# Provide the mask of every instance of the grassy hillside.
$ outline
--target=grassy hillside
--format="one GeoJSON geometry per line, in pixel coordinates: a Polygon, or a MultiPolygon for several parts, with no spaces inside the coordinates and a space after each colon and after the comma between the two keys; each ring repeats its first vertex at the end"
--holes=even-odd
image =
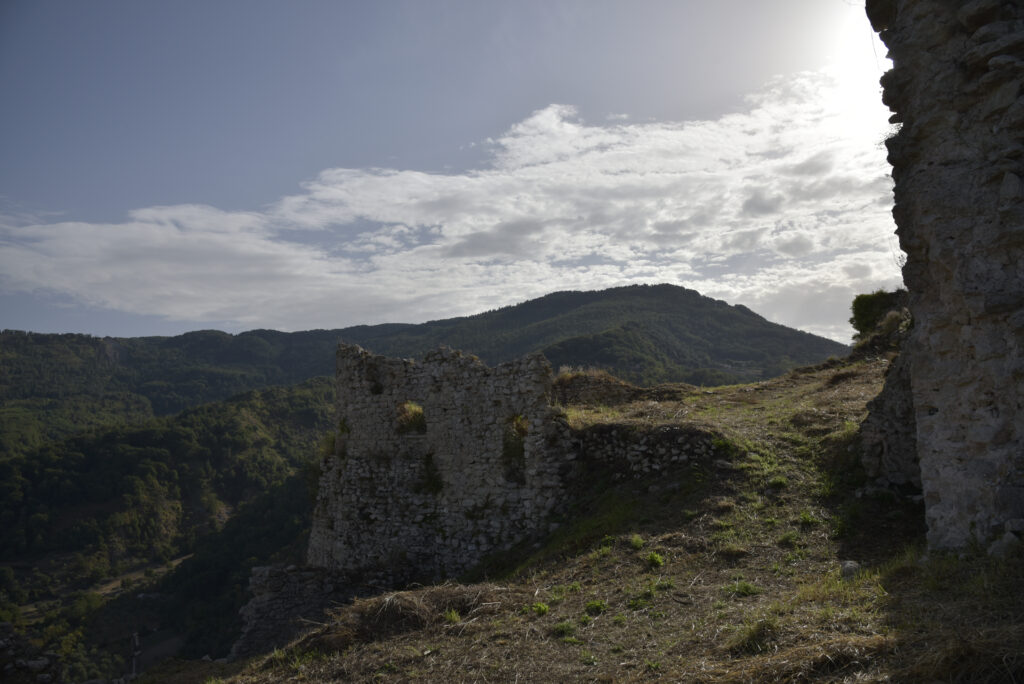
{"type": "Polygon", "coordinates": [[[1024,573],[1024,559],[924,554],[922,506],[914,499],[867,488],[859,465],[856,427],[881,384],[884,359],[815,366],[767,382],[708,390],[689,388],[637,396],[632,403],[571,405],[566,412],[573,427],[612,423],[646,431],[683,422],[704,426],[724,435],[725,458],[686,465],[649,479],[617,481],[609,472],[592,471],[572,512],[553,536],[486,565],[486,578],[463,578],[463,582],[386,593],[337,608],[329,620],[286,648],[248,662],[224,665],[172,661],[147,674],[147,681],[261,683],[283,681],[327,682],[476,681],[698,681],[702,682],[919,681],[1004,682],[1024,678],[1024,594],[1017,590],[1024,573]]]}

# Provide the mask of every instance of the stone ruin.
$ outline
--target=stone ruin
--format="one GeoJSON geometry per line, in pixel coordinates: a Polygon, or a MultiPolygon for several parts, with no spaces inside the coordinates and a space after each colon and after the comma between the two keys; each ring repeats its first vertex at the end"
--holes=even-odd
{"type": "Polygon", "coordinates": [[[696,427],[668,426],[598,425],[572,432],[554,402],[553,375],[547,360],[538,354],[490,369],[473,356],[443,348],[426,355],[420,362],[377,356],[356,346],[340,345],[337,354],[337,425],[333,447],[323,459],[305,567],[257,567],[249,580],[253,598],[242,610],[243,634],[232,650],[233,657],[250,655],[280,645],[308,625],[321,621],[325,609],[362,595],[455,577],[478,566],[486,557],[544,537],[554,529],[557,515],[567,512],[578,489],[582,470],[606,469],[614,479],[648,477],[697,462],[707,465],[714,461],[716,435],[696,427]]]}
{"type": "MultiPolygon", "coordinates": [[[[894,66],[882,79],[884,101],[895,113],[891,121],[900,125],[899,133],[886,142],[895,183],[893,212],[902,249],[908,255],[903,273],[914,323],[904,351],[917,451],[891,452],[871,465],[892,481],[905,480],[917,462],[925,501],[929,546],[939,549],[961,548],[972,543],[988,544],[993,553],[1017,544],[1024,531],[1024,159],[1024,5],[1018,0],[867,0],[868,18],[887,46],[894,66]]],[[[892,426],[890,444],[911,444],[892,426]]],[[[899,373],[890,375],[889,384],[896,384],[899,373]]]]}
{"type": "Polygon", "coordinates": [[[421,362],[376,356],[356,346],[340,346],[337,355],[337,373],[339,426],[333,453],[324,459],[308,552],[308,565],[343,572],[360,583],[391,587],[455,576],[478,564],[486,554],[508,549],[525,538],[547,532],[548,516],[564,499],[564,481],[575,459],[566,425],[550,402],[552,375],[547,359],[538,354],[490,369],[474,357],[442,348],[426,355],[421,362]]]}

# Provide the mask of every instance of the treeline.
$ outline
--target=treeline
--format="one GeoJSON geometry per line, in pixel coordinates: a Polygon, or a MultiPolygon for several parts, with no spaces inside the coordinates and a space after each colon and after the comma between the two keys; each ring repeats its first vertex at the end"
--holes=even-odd
{"type": "Polygon", "coordinates": [[[188,408],[225,399],[249,390],[275,385],[292,385],[314,377],[333,375],[333,352],[338,340],[336,333],[313,331],[296,335],[261,330],[235,335],[214,331],[201,331],[170,338],[96,338],[85,335],[52,335],[6,331],[0,334],[0,456],[26,453],[50,441],[60,440],[83,429],[120,424],[131,424],[154,417],[173,415],[188,408]]]}

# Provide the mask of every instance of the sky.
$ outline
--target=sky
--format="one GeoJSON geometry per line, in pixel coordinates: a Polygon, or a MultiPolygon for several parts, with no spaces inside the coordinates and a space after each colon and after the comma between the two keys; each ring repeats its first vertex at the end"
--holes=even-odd
{"type": "Polygon", "coordinates": [[[290,0],[2,0],[0,9],[0,328],[115,336],[170,335],[197,329],[327,329],[386,322],[418,322],[476,313],[562,290],[593,290],[638,283],[673,283],[754,310],[770,320],[848,343],[850,302],[856,294],[901,284],[884,141],[892,132],[877,80],[890,64],[856,0],[290,0]]]}

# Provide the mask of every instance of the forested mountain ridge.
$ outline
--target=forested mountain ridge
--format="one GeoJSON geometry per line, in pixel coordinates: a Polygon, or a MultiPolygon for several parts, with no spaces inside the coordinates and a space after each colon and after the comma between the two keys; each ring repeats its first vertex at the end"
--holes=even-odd
{"type": "Polygon", "coordinates": [[[634,383],[684,382],[714,384],[755,380],[778,375],[795,366],[812,363],[850,351],[846,345],[770,322],[742,305],[733,306],[681,287],[664,284],[630,286],[591,292],[560,291],[534,300],[472,316],[429,322],[415,326],[360,326],[339,331],[343,338],[389,356],[416,356],[440,344],[470,351],[492,365],[536,350],[544,353],[556,368],[562,365],[599,367],[634,383]]]}
{"type": "Polygon", "coordinates": [[[333,375],[334,349],[339,341],[359,344],[377,353],[414,358],[442,344],[473,353],[492,365],[538,350],[546,354],[553,365],[594,366],[641,385],[677,381],[713,385],[775,376],[792,367],[844,354],[849,348],[830,340],[771,323],[744,307],[731,305],[673,285],[623,287],[591,292],[560,292],[481,314],[417,324],[387,324],[289,333],[259,329],[234,335],[212,330],[196,331],[173,337],[102,338],[73,334],[55,335],[6,330],[0,333],[0,454],[20,452],[87,427],[173,414],[188,407],[219,400],[259,387],[296,384],[314,376],[333,375]]]}

